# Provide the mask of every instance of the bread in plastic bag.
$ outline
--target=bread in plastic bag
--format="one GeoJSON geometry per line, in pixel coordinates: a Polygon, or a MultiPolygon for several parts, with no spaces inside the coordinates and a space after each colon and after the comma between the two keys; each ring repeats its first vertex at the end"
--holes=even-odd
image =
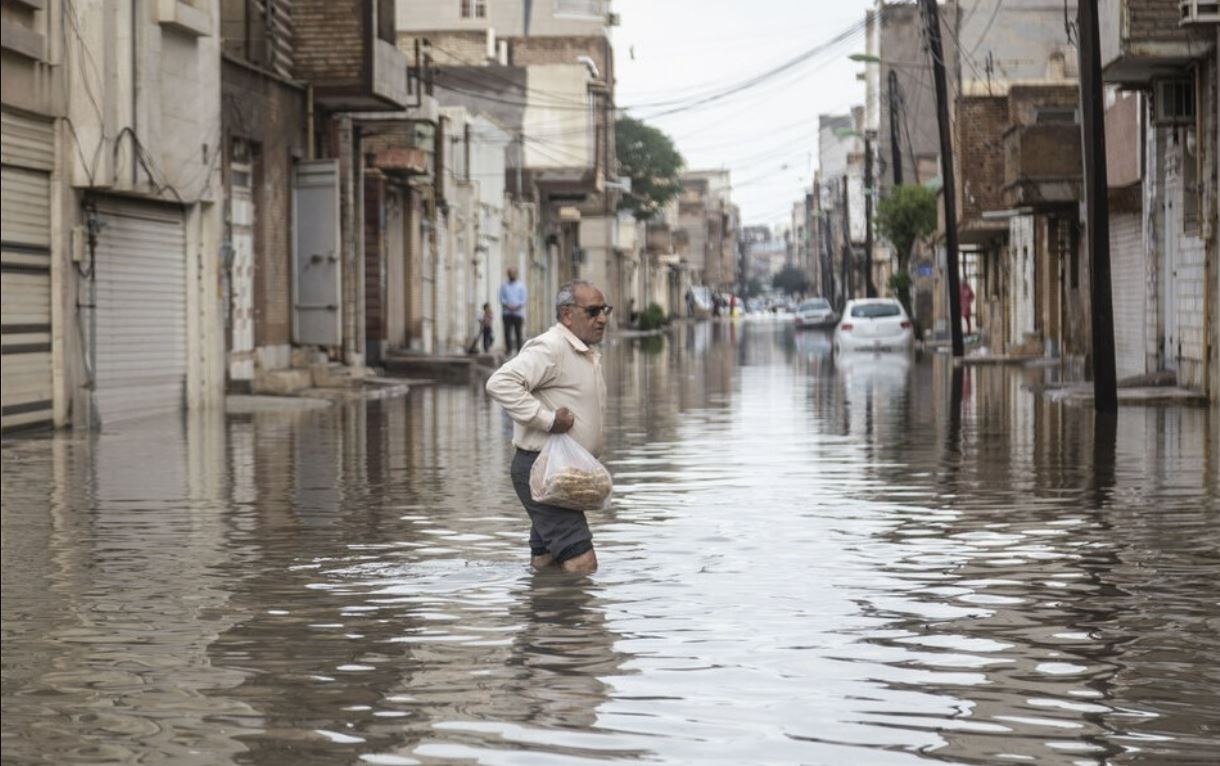
{"type": "Polygon", "coordinates": [[[607,469],[589,452],[572,437],[566,434],[551,434],[532,467],[530,477],[531,496],[534,501],[567,509],[581,511],[604,509],[612,490],[612,479],[607,469]]]}

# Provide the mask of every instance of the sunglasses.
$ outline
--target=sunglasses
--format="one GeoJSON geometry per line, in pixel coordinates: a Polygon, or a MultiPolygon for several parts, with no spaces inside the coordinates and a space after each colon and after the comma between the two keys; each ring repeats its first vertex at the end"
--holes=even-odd
{"type": "Polygon", "coordinates": [[[574,304],[564,304],[572,307],[582,309],[591,320],[603,314],[608,317],[613,312],[613,306],[607,305],[601,305],[585,306],[574,304]]]}

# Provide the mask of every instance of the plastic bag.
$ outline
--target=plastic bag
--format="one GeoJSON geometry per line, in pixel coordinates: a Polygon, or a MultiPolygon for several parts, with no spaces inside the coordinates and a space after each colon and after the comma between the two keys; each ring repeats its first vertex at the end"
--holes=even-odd
{"type": "Polygon", "coordinates": [[[534,501],[577,511],[598,510],[604,508],[612,491],[612,479],[607,469],[589,452],[568,434],[553,434],[547,437],[547,441],[533,465],[530,476],[531,496],[534,501]]]}

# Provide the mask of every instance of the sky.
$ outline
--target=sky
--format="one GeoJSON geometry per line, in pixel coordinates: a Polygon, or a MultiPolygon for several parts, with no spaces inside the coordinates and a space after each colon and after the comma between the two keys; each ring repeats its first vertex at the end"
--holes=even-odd
{"type": "Polygon", "coordinates": [[[786,224],[792,207],[810,186],[817,156],[817,123],[819,114],[844,113],[864,100],[863,65],[847,59],[851,53],[864,51],[865,37],[862,31],[776,76],[704,104],[691,105],[698,95],[716,96],[862,24],[873,0],[612,0],[612,10],[620,16],[621,24],[612,29],[616,72],[616,103],[630,114],[670,135],[691,170],[730,169],[733,201],[741,207],[743,225],[786,224]]]}

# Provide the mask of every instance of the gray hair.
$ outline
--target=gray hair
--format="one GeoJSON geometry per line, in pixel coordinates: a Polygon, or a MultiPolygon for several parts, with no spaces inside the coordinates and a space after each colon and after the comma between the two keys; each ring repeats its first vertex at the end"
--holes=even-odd
{"type": "Polygon", "coordinates": [[[562,309],[566,306],[571,306],[575,305],[575,291],[578,286],[585,286],[594,289],[596,289],[592,283],[584,280],[572,280],[561,285],[556,294],[556,319],[562,319],[562,309]]]}

